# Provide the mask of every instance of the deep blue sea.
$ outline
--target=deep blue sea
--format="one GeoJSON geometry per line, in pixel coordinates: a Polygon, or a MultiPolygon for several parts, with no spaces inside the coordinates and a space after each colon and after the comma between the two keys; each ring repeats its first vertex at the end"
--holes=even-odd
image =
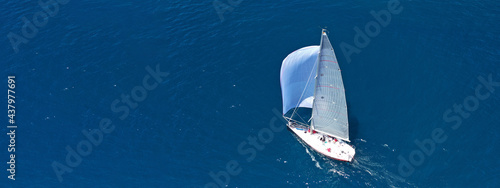
{"type": "Polygon", "coordinates": [[[344,0],[328,1],[280,0],[272,1],[228,0],[203,1],[113,0],[104,1],[46,0],[37,0],[4,1],[0,2],[0,41],[1,87],[0,114],[4,114],[0,130],[0,187],[285,187],[500,187],[500,2],[491,0],[471,1],[344,0]],[[338,162],[324,157],[306,147],[284,127],[281,117],[282,103],[279,77],[282,60],[294,50],[311,45],[319,45],[321,28],[327,28],[342,71],[349,111],[350,139],[357,152],[353,163],[338,162]],[[7,109],[8,77],[15,75],[15,136],[15,153],[8,152],[9,136],[7,109]],[[15,181],[8,178],[10,154],[15,154],[15,181]]]}

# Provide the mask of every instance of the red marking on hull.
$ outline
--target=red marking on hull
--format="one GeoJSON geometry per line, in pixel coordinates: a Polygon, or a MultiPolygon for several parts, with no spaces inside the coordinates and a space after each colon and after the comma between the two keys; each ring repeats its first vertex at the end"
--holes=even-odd
{"type": "Polygon", "coordinates": [[[335,158],[325,155],[327,157],[331,159],[332,159],[345,162],[351,162],[349,161],[335,158]]]}
{"type": "MultiPolygon", "coordinates": [[[[324,154],[321,152],[315,149],[296,134],[288,125],[287,127],[289,130],[290,131],[294,134],[298,136],[302,141],[302,142],[307,143],[305,144],[309,146],[307,147],[309,147],[313,150],[321,154],[322,155],[326,156],[326,157],[331,159],[345,162],[350,162],[348,163],[352,162],[350,161],[339,159],[333,157],[327,156],[329,155],[324,154]]],[[[353,157],[354,159],[354,156],[353,157]]]]}

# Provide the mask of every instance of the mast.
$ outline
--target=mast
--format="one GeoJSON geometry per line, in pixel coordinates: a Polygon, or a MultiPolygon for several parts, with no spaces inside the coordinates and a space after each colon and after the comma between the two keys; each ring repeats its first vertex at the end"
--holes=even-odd
{"type": "MultiPolygon", "coordinates": [[[[315,87],[318,84],[317,81],[318,74],[320,69],[319,65],[322,49],[321,51],[323,44],[323,36],[320,41],[320,50],[318,52],[318,57],[315,63],[317,68],[315,78],[316,82],[315,83],[315,87]]],[[[314,118],[314,103],[315,99],[314,98],[313,105],[313,110],[311,115],[311,119],[310,118],[311,124],[310,126],[313,131],[315,129],[314,125],[314,121],[311,121],[314,118]]],[[[322,35],[326,33],[326,29],[322,29],[322,35]]],[[[316,97],[316,90],[315,88],[313,96],[316,97]]]]}
{"type": "Polygon", "coordinates": [[[314,96],[312,117],[311,128],[323,133],[339,138],[346,141],[349,141],[347,108],[346,104],[345,93],[340,69],[332,46],[329,40],[325,29],[323,29],[317,61],[317,70],[315,80],[314,96]]]}

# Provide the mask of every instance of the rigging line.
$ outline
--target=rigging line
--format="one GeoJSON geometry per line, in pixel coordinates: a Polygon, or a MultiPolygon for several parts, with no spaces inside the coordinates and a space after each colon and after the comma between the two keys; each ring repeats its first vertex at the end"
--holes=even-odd
{"type": "MultiPolygon", "coordinates": [[[[300,124],[300,120],[304,121],[302,122],[308,122],[302,117],[301,117],[299,113],[294,114],[299,118],[301,119],[299,120],[292,119],[294,118],[293,115],[293,113],[291,117],[287,119],[288,121],[292,120],[297,123],[298,121],[300,124]]],[[[303,123],[302,123],[302,124],[306,125],[303,123]]]]}
{"type": "Polygon", "coordinates": [[[307,122],[300,116],[301,115],[297,113],[297,115],[302,121],[307,122]]]}
{"type": "MultiPolygon", "coordinates": [[[[292,114],[291,117],[293,117],[293,116],[296,112],[304,94],[307,87],[309,85],[310,79],[314,70],[314,66],[313,66],[309,76],[305,86],[300,97],[292,114]]],[[[316,61],[314,65],[317,66],[317,65],[316,61]]],[[[318,60],[319,59],[315,60],[318,61],[318,60]]]]}

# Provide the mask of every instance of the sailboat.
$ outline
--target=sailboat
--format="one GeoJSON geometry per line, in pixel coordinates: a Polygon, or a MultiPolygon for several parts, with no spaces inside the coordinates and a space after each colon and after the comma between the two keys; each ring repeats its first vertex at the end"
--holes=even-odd
{"type": "Polygon", "coordinates": [[[280,74],[280,82],[282,91],[283,109],[283,115],[287,122],[288,128],[310,147],[317,152],[329,158],[349,162],[353,160],[355,154],[355,150],[349,143],[349,127],[345,91],[340,68],[332,46],[325,29],[323,29],[321,35],[321,41],[319,46],[312,46],[304,47],[293,52],[286,57],[283,61],[280,74]]]}

